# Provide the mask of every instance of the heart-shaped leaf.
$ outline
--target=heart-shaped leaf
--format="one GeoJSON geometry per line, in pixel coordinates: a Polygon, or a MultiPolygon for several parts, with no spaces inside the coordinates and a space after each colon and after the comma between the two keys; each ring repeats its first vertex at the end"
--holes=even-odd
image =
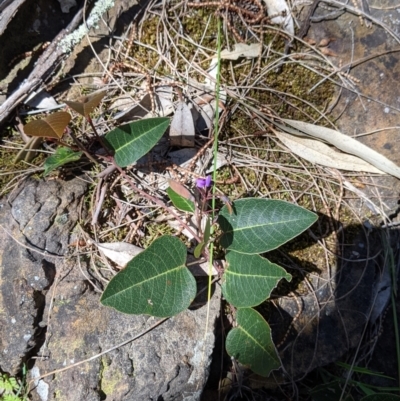
{"type": "Polygon", "coordinates": [[[242,364],[247,366],[256,373],[262,376],[268,376],[271,371],[280,367],[281,364],[271,337],[271,331],[268,324],[258,312],[250,308],[237,309],[236,319],[238,326],[230,331],[226,339],[226,349],[228,354],[236,359],[242,364]]]}
{"type": "Polygon", "coordinates": [[[114,150],[116,163],[121,167],[125,167],[135,162],[153,148],[160,139],[168,127],[169,123],[169,118],[150,118],[137,121],[116,128],[108,133],[105,137],[105,139],[110,148],[114,150]]]}
{"type": "Polygon", "coordinates": [[[110,281],[101,298],[101,302],[105,305],[112,307],[121,312],[129,314],[146,314],[159,317],[166,317],[175,315],[186,309],[193,300],[196,294],[196,281],[185,265],[187,253],[186,247],[178,238],[170,236],[162,236],[156,240],[145,250],[130,261],[125,269],[120,272],[110,281]]]}
{"type": "Polygon", "coordinates": [[[46,118],[32,121],[24,126],[24,130],[25,134],[32,136],[41,137],[46,137],[59,139],[62,138],[65,129],[69,123],[71,119],[71,115],[69,113],[60,111],[47,116],[46,118]]]}
{"type": "Polygon", "coordinates": [[[66,147],[58,147],[55,152],[55,154],[47,158],[44,164],[44,176],[48,175],[51,171],[68,163],[79,160],[84,152],[76,152],[66,147]]]}
{"type": "Polygon", "coordinates": [[[248,254],[257,254],[266,252],[275,249],[300,234],[313,224],[317,219],[317,215],[296,205],[280,200],[249,198],[237,200],[233,204],[233,213],[229,214],[229,210],[225,205],[221,210],[218,221],[223,232],[220,243],[226,249],[248,254]]]}
{"type": "Polygon", "coordinates": [[[65,101],[66,104],[72,109],[83,116],[86,117],[98,106],[106,94],[106,91],[99,91],[101,92],[94,93],[87,96],[81,97],[75,101],[65,101]]]}
{"type": "Polygon", "coordinates": [[[279,266],[258,255],[250,255],[229,251],[226,256],[228,266],[224,273],[224,281],[222,285],[222,289],[224,296],[229,303],[238,308],[256,306],[266,300],[282,278],[291,281],[291,275],[279,266]]]}

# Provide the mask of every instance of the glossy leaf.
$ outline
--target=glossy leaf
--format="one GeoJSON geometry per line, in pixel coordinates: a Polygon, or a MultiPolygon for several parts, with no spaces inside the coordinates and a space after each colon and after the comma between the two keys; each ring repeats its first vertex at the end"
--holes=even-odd
{"type": "Polygon", "coordinates": [[[170,187],[169,186],[166,191],[174,206],[178,209],[185,212],[190,212],[194,213],[195,209],[195,205],[193,201],[189,200],[182,196],[178,194],[170,187]]]}
{"type": "Polygon", "coordinates": [[[170,236],[162,236],[154,241],[149,247],[130,261],[125,269],[120,272],[110,281],[101,298],[103,305],[110,306],[121,312],[129,314],[145,314],[160,317],[166,317],[175,315],[188,308],[196,294],[196,281],[185,265],[187,253],[186,247],[178,238],[170,236]]]}
{"type": "Polygon", "coordinates": [[[48,115],[45,119],[35,120],[30,122],[24,126],[24,130],[25,134],[32,136],[39,137],[43,137],[54,138],[58,139],[62,138],[65,129],[69,123],[71,119],[71,115],[69,113],[61,111],[48,115]]]}
{"type": "Polygon", "coordinates": [[[292,276],[279,266],[258,255],[250,255],[229,251],[226,256],[226,260],[228,265],[224,273],[224,281],[222,285],[222,289],[225,299],[234,306],[239,308],[257,306],[268,298],[273,290],[277,285],[279,281],[283,278],[290,282],[292,276]]]}
{"type": "Polygon", "coordinates": [[[274,345],[272,341],[271,332],[269,325],[258,312],[250,308],[237,309],[236,319],[238,326],[230,331],[226,339],[226,349],[229,355],[237,360],[242,364],[248,367],[254,372],[262,376],[268,376],[272,370],[279,368],[281,364],[274,345]]]}
{"type": "Polygon", "coordinates": [[[84,152],[76,152],[66,147],[58,147],[55,152],[55,154],[47,158],[44,164],[44,176],[48,175],[51,171],[68,163],[79,160],[84,152]]]}
{"type": "Polygon", "coordinates": [[[100,103],[106,94],[106,91],[102,91],[100,92],[94,93],[87,96],[80,97],[75,101],[65,101],[66,104],[72,109],[83,116],[86,117],[94,111],[94,110],[100,103]]]}
{"type": "Polygon", "coordinates": [[[220,243],[226,249],[242,253],[253,254],[257,254],[266,252],[275,249],[300,234],[313,224],[317,219],[317,215],[307,210],[293,204],[279,200],[248,198],[238,200],[233,203],[233,213],[229,214],[229,210],[225,205],[221,210],[218,221],[223,232],[220,243]]]}
{"type": "Polygon", "coordinates": [[[110,148],[114,150],[116,163],[121,167],[125,167],[135,162],[141,157],[151,150],[158,142],[168,127],[169,123],[169,118],[149,118],[130,123],[116,128],[108,133],[105,137],[105,139],[110,148]]]}

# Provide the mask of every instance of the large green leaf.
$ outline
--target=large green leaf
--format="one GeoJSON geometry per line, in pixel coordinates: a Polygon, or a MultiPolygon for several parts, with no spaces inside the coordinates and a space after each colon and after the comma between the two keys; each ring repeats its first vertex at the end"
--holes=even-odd
{"type": "Polygon", "coordinates": [[[164,117],[160,118],[150,118],[137,121],[116,128],[108,133],[105,137],[106,142],[115,153],[114,157],[117,164],[121,167],[125,167],[135,162],[141,157],[151,150],[158,142],[166,130],[169,124],[169,119],[164,117]]]}
{"type": "Polygon", "coordinates": [[[281,364],[271,337],[271,331],[268,324],[258,312],[250,308],[237,309],[236,319],[238,326],[230,331],[226,339],[226,349],[229,355],[237,360],[244,365],[248,366],[254,372],[262,376],[268,376],[271,371],[280,367],[281,364]]]}
{"type": "Polygon", "coordinates": [[[242,253],[253,254],[257,254],[266,252],[275,249],[300,234],[313,224],[317,219],[317,215],[296,205],[280,200],[249,198],[237,200],[233,204],[233,213],[229,214],[229,210],[225,205],[221,210],[218,221],[223,232],[220,243],[224,248],[242,253]]]}
{"type": "Polygon", "coordinates": [[[114,308],[121,312],[129,314],[146,314],[159,317],[166,317],[176,315],[188,307],[196,295],[196,281],[185,265],[187,253],[186,247],[178,238],[170,236],[162,236],[156,240],[145,250],[130,261],[125,269],[120,272],[110,281],[101,298],[103,304],[114,308]]]}
{"type": "Polygon", "coordinates": [[[228,266],[224,273],[224,281],[222,285],[223,294],[227,301],[236,307],[241,308],[254,306],[258,305],[267,299],[280,280],[283,278],[290,282],[292,276],[279,266],[258,255],[250,255],[229,251],[226,256],[228,266]]]}
{"type": "Polygon", "coordinates": [[[84,152],[76,152],[66,147],[58,147],[53,155],[47,158],[44,164],[44,176],[48,175],[51,171],[68,163],[79,160],[84,152]]]}

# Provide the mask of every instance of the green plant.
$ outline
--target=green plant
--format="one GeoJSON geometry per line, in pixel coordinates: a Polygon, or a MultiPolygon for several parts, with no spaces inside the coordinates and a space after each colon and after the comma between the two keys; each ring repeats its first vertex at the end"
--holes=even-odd
{"type": "MultiPolygon", "coordinates": [[[[196,196],[178,182],[171,181],[167,193],[176,208],[197,217],[197,229],[191,228],[170,208],[158,199],[139,189],[122,168],[135,162],[155,146],[168,127],[169,118],[149,118],[116,128],[102,138],[98,137],[108,154],[102,159],[111,164],[126,180],[135,192],[165,208],[177,218],[181,225],[191,232],[197,242],[194,252],[195,257],[205,257],[212,267],[214,243],[226,251],[226,264],[221,274],[223,295],[236,312],[237,326],[230,331],[226,340],[227,353],[260,375],[266,376],[281,365],[272,340],[270,328],[262,316],[253,308],[266,300],[281,279],[291,280],[291,275],[279,266],[260,255],[278,247],[302,233],[316,221],[317,217],[314,213],[293,204],[280,200],[249,198],[232,202],[214,186],[210,175],[196,180],[196,196]],[[225,204],[217,215],[216,210],[217,200],[225,204]]],[[[188,308],[195,297],[197,291],[195,278],[186,267],[187,249],[181,240],[174,236],[164,235],[153,241],[149,247],[130,261],[127,266],[110,281],[101,298],[103,304],[129,314],[146,314],[158,317],[167,317],[175,315],[188,308]]],[[[41,134],[61,138],[69,118],[63,111],[60,116],[47,118],[45,122],[35,122],[41,134]]],[[[61,147],[45,164],[45,174],[55,168],[80,157],[76,151],[61,147]]],[[[88,115],[101,99],[99,95],[79,102],[68,102],[69,106],[86,117],[96,134],[95,128],[88,115]]],[[[91,158],[90,154],[71,133],[76,145],[91,158]]]]}
{"type": "MultiPolygon", "coordinates": [[[[197,229],[191,228],[174,212],[160,200],[139,189],[122,168],[135,162],[153,148],[169,126],[169,118],[151,118],[138,121],[114,129],[103,138],[99,137],[89,115],[105,95],[101,93],[84,98],[79,102],[67,102],[68,106],[85,117],[108,154],[102,159],[113,165],[126,180],[135,192],[165,208],[177,218],[181,225],[189,231],[197,243],[194,250],[195,258],[204,257],[208,260],[212,271],[214,245],[217,244],[225,250],[226,267],[220,272],[223,296],[236,312],[236,326],[229,332],[226,341],[227,353],[260,375],[265,376],[281,365],[272,340],[270,326],[254,308],[269,298],[272,291],[281,279],[291,280],[290,274],[261,255],[278,247],[297,236],[311,226],[318,219],[314,213],[293,204],[280,200],[250,198],[231,201],[214,186],[210,175],[196,180],[196,196],[178,182],[171,181],[167,193],[175,207],[197,217],[197,229]],[[225,204],[217,215],[217,200],[225,204]]],[[[158,317],[168,317],[178,314],[188,308],[196,296],[196,280],[186,266],[187,248],[181,240],[174,236],[164,235],[152,241],[149,247],[131,260],[125,269],[120,272],[110,281],[101,298],[101,303],[126,314],[146,314],[158,317]]],[[[70,119],[70,114],[62,112],[57,116],[53,115],[40,122],[33,122],[31,133],[56,138],[59,142],[70,119]]],[[[90,159],[94,158],[74,136],[70,134],[80,152],[62,147],[45,163],[45,174],[66,163],[79,158],[83,151],[90,159]]],[[[216,91],[218,105],[219,81],[217,77],[216,91]]],[[[217,135],[214,142],[214,157],[218,142],[217,135]]]]}
{"type": "MultiPolygon", "coordinates": [[[[167,193],[176,208],[187,213],[192,213],[197,219],[196,233],[176,215],[183,227],[190,231],[197,242],[194,252],[194,257],[204,256],[209,262],[212,272],[214,243],[218,243],[226,252],[226,264],[221,274],[223,295],[236,312],[236,326],[229,332],[226,341],[226,347],[228,354],[260,375],[268,376],[270,371],[280,366],[280,361],[271,337],[270,327],[261,315],[253,308],[266,300],[281,279],[291,280],[291,275],[282,268],[260,255],[277,248],[309,228],[318,219],[315,214],[291,203],[278,200],[249,198],[232,202],[221,192],[218,196],[216,185],[212,183],[211,176],[196,180],[196,196],[180,183],[171,180],[167,193]],[[216,211],[217,199],[225,204],[217,216],[216,211]]],[[[145,251],[132,259],[125,268],[110,281],[101,298],[103,304],[127,314],[146,314],[158,317],[168,317],[180,313],[190,306],[196,295],[196,281],[186,266],[187,248],[177,237],[165,235],[155,240],[145,251]]],[[[147,151],[156,144],[155,137],[145,133],[137,141],[124,135],[108,134],[106,139],[109,146],[121,154],[121,158],[116,157],[117,164],[122,167],[136,160],[135,152],[128,152],[127,148],[142,147],[147,151]]],[[[218,55],[216,89],[216,104],[219,104],[221,27],[218,21],[218,55]]],[[[215,120],[214,157],[215,161],[218,142],[218,132],[219,110],[217,106],[215,120]]],[[[214,163],[214,180],[216,172],[214,163]]],[[[139,190],[142,195],[147,195],[139,190]]]]}
{"type": "MultiPolygon", "coordinates": [[[[222,274],[222,291],[225,298],[237,311],[236,316],[237,326],[229,332],[226,342],[227,353],[260,375],[267,376],[271,370],[278,368],[280,364],[271,336],[269,325],[260,314],[253,308],[266,300],[281,279],[291,280],[291,275],[279,266],[270,262],[260,255],[276,248],[297,236],[313,224],[317,218],[315,214],[298,206],[279,200],[248,198],[231,202],[223,195],[214,195],[211,190],[212,182],[210,176],[196,180],[197,198],[186,188],[177,182],[169,181],[171,185],[167,192],[175,207],[186,212],[191,212],[199,218],[198,231],[192,233],[198,242],[194,253],[197,257],[201,256],[211,259],[208,246],[217,241],[226,251],[226,266],[222,274]],[[225,203],[216,219],[211,221],[210,215],[210,201],[215,202],[216,197],[225,203]],[[217,224],[223,233],[215,236],[217,224]],[[204,230],[202,227],[200,221],[204,221],[204,230]]],[[[157,239],[144,251],[132,259],[125,268],[110,281],[101,298],[103,304],[128,314],[146,314],[158,317],[168,317],[179,313],[189,307],[196,295],[196,281],[186,266],[187,248],[177,237],[165,235],[157,239]]],[[[107,134],[106,139],[116,152],[122,153],[122,158],[118,159],[120,165],[128,165],[138,156],[133,152],[125,151],[135,139],[121,136],[116,140],[115,134],[107,134]]],[[[136,144],[135,148],[138,152],[142,147],[148,149],[150,143],[156,144],[156,137],[148,130],[136,144]]]]}
{"type": "Polygon", "coordinates": [[[368,376],[372,376],[376,378],[381,378],[395,381],[395,378],[376,372],[364,367],[355,366],[342,362],[337,362],[330,368],[320,368],[316,369],[317,377],[313,378],[313,382],[318,384],[309,387],[308,391],[313,401],[338,400],[353,400],[353,395],[359,394],[357,399],[368,401],[400,400],[399,396],[394,393],[399,393],[399,388],[394,386],[392,387],[384,387],[372,384],[364,379],[368,376]]]}
{"type": "Polygon", "coordinates": [[[25,393],[25,387],[21,381],[14,377],[10,377],[9,375],[2,373],[4,374],[0,374],[0,400],[5,401],[23,401],[27,399],[25,393]]]}
{"type": "MultiPolygon", "coordinates": [[[[79,101],[64,101],[68,106],[86,119],[92,128],[95,135],[104,148],[111,157],[111,150],[112,150],[115,162],[120,167],[125,167],[129,164],[133,163],[148,152],[158,141],[164,133],[169,124],[169,119],[165,118],[151,118],[124,125],[116,128],[107,134],[105,140],[99,136],[90,115],[99,104],[105,95],[105,92],[99,92],[94,94],[80,98],[79,101]]],[[[61,146],[57,148],[54,154],[47,158],[44,164],[44,176],[48,175],[53,170],[71,162],[79,160],[84,153],[91,160],[96,163],[97,161],[94,157],[67,127],[72,117],[68,112],[60,111],[49,115],[42,119],[32,121],[24,126],[25,133],[34,137],[40,137],[49,138],[56,141],[61,146]],[[62,141],[62,138],[67,130],[76,146],[72,146],[62,141]]]]}

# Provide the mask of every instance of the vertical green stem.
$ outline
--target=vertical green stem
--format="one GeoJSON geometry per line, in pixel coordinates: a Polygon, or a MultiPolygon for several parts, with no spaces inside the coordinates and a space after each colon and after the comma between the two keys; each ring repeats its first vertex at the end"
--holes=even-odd
{"type": "Polygon", "coordinates": [[[215,119],[214,130],[213,153],[213,182],[214,182],[212,190],[213,197],[212,198],[212,217],[214,221],[215,214],[216,184],[215,186],[217,171],[217,153],[218,149],[219,127],[219,112],[220,90],[220,81],[221,59],[221,20],[219,17],[217,27],[218,31],[217,42],[217,64],[216,85],[215,90],[216,94],[215,98],[216,104],[215,119]]]}
{"type": "MultiPolygon", "coordinates": [[[[219,112],[220,90],[220,81],[221,59],[221,18],[218,18],[217,31],[217,65],[216,84],[215,91],[216,95],[215,97],[216,105],[215,118],[214,131],[213,154],[213,172],[212,203],[212,222],[215,218],[216,200],[216,184],[215,186],[217,171],[217,155],[218,147],[219,125],[219,112]]],[[[213,252],[214,244],[215,243],[211,242],[209,250],[209,272],[208,295],[208,300],[212,299],[211,298],[212,277],[213,265],[213,252]]],[[[212,224],[210,232],[212,237],[214,232],[214,228],[212,224]]],[[[207,324],[208,322],[208,315],[207,317],[207,324]]]]}

